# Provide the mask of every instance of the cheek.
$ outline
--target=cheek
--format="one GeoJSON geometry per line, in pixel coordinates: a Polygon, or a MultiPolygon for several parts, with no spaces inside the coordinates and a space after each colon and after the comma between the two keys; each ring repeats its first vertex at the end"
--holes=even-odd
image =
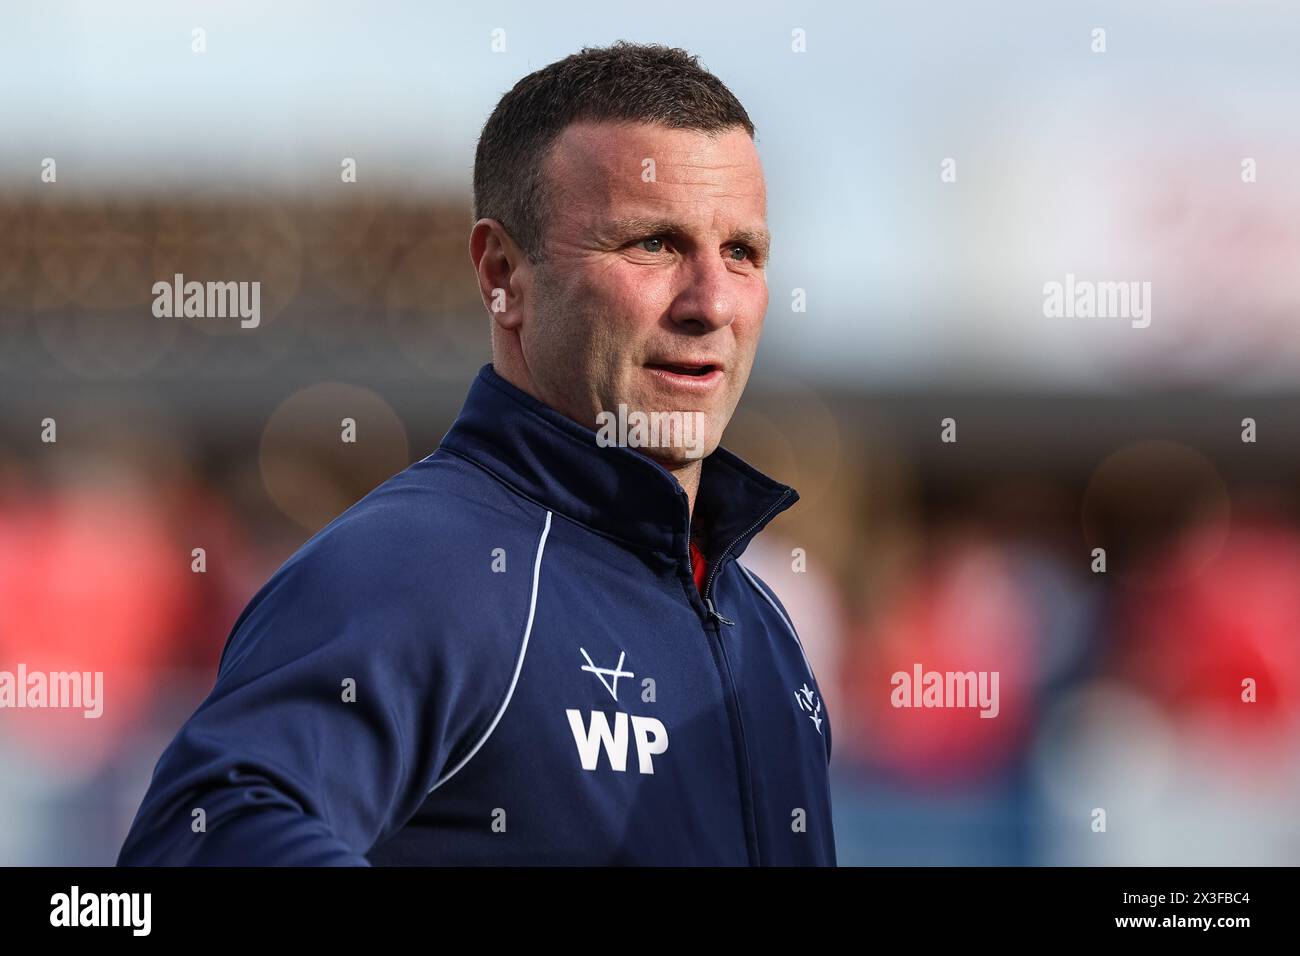
{"type": "Polygon", "coordinates": [[[574,350],[582,352],[586,379],[592,383],[603,407],[611,407],[619,400],[635,400],[626,393],[635,387],[633,374],[629,369],[629,357],[640,356],[644,342],[653,334],[662,307],[656,303],[654,291],[643,282],[612,265],[587,272],[575,283],[568,304],[571,311],[567,320],[579,326],[574,337],[574,350]]]}
{"type": "Polygon", "coordinates": [[[671,303],[670,284],[666,274],[643,269],[630,268],[626,270],[614,270],[609,289],[609,295],[617,310],[618,320],[630,327],[646,326],[654,327],[671,303]]]}
{"type": "Polygon", "coordinates": [[[747,302],[741,318],[733,324],[733,330],[739,345],[753,350],[756,346],[763,327],[768,301],[768,293],[765,286],[761,290],[754,293],[747,302]]]}
{"type": "Polygon", "coordinates": [[[754,293],[754,297],[752,313],[755,317],[755,328],[761,328],[769,303],[769,291],[765,280],[754,293]]]}
{"type": "Polygon", "coordinates": [[[538,323],[540,335],[549,336],[554,347],[580,354],[589,354],[601,351],[608,336],[611,317],[619,314],[617,290],[611,286],[610,279],[598,270],[592,271],[577,269],[569,272],[546,299],[544,309],[546,313],[544,322],[538,323]]]}
{"type": "Polygon", "coordinates": [[[573,286],[572,304],[577,312],[606,324],[615,324],[628,321],[653,301],[654,293],[643,280],[617,263],[606,263],[579,274],[573,286]]]}
{"type": "Polygon", "coordinates": [[[597,329],[596,337],[604,343],[606,350],[612,353],[639,353],[644,342],[655,335],[662,316],[669,306],[670,300],[667,282],[653,280],[643,273],[635,274],[612,268],[601,274],[599,284],[590,288],[588,316],[597,329]]]}

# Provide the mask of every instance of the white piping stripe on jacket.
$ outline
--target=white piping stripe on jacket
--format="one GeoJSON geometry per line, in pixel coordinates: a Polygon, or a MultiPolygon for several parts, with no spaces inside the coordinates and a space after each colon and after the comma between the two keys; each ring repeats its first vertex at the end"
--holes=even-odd
{"type": "Polygon", "coordinates": [[[736,564],[742,571],[751,584],[777,613],[783,621],[799,647],[807,670],[815,684],[816,679],[805,651],[795,629],[780,607],[772,598],[749,570],[736,559],[736,564]]]}
{"type": "Polygon", "coordinates": [[[486,742],[504,714],[513,695],[522,667],[528,645],[534,618],[540,573],[544,549],[552,521],[552,512],[547,511],[544,527],[539,540],[534,566],[529,611],[521,647],[511,682],[506,696],[491,724],[469,753],[452,769],[443,775],[431,789],[430,794],[462,769],[486,742]]]}

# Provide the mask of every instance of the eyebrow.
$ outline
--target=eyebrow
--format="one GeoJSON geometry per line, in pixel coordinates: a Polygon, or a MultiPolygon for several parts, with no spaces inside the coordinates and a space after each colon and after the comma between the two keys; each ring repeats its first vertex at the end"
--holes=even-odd
{"type": "MultiPolygon", "coordinates": [[[[601,231],[603,236],[621,242],[653,235],[662,235],[678,237],[685,236],[689,232],[680,224],[671,220],[636,216],[617,218],[609,221],[601,231]]],[[[733,230],[725,242],[730,243],[736,242],[746,244],[758,252],[761,258],[766,259],[770,250],[771,236],[767,230],[742,229],[733,230]]]]}

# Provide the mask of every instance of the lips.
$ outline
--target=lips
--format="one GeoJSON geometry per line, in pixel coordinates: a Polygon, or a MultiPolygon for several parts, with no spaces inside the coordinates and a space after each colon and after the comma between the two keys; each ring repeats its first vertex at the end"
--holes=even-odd
{"type": "Polygon", "coordinates": [[[645,367],[651,376],[658,382],[659,386],[699,397],[713,393],[723,378],[723,367],[721,363],[706,360],[684,359],[648,362],[645,367]]]}
{"type": "Polygon", "coordinates": [[[715,362],[701,361],[692,361],[670,362],[648,362],[646,367],[667,371],[675,374],[702,377],[710,375],[713,371],[721,369],[721,365],[715,362]]]}

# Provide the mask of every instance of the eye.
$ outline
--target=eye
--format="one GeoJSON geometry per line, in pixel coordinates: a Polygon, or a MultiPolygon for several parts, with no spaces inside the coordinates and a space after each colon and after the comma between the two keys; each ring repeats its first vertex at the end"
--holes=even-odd
{"type": "MultiPolygon", "coordinates": [[[[745,256],[752,260],[755,258],[754,250],[742,243],[735,243],[730,246],[730,250],[733,254],[736,250],[740,250],[745,256]]],[[[733,257],[733,261],[742,261],[742,259],[737,259],[733,257]]]]}
{"type": "Polygon", "coordinates": [[[663,237],[654,236],[639,240],[634,244],[640,248],[644,248],[648,252],[656,252],[661,251],[664,241],[663,237]],[[643,246],[647,243],[659,243],[659,248],[650,249],[643,246]]]}

